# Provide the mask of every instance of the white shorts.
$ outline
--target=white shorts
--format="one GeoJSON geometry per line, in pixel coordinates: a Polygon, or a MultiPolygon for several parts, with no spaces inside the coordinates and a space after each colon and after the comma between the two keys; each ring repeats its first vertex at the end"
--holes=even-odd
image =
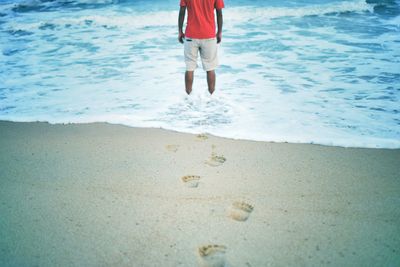
{"type": "Polygon", "coordinates": [[[216,69],[218,65],[217,50],[217,42],[216,38],[204,39],[195,39],[187,37],[184,42],[184,52],[186,68],[187,71],[194,71],[197,67],[197,61],[199,51],[202,62],[203,69],[206,71],[210,71],[216,69]]]}

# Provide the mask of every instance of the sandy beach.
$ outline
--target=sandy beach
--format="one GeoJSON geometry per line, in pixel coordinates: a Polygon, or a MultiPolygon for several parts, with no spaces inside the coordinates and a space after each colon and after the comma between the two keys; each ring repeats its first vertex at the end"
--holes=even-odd
{"type": "Polygon", "coordinates": [[[0,126],[0,266],[200,266],[315,266],[400,266],[400,150],[346,148],[309,145],[232,140],[206,135],[192,135],[157,129],[142,129],[102,123],[53,125],[46,123],[20,123],[1,121],[0,126]]]}

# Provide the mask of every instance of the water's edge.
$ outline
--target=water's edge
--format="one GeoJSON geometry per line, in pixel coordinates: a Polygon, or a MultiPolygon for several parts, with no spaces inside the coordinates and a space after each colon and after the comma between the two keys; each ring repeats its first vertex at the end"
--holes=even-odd
{"type": "Polygon", "coordinates": [[[174,133],[187,134],[194,135],[205,134],[209,136],[237,141],[258,142],[272,143],[281,144],[290,144],[307,145],[311,145],[329,147],[333,147],[351,149],[368,149],[391,150],[400,150],[400,146],[396,147],[381,147],[367,146],[369,147],[361,146],[349,146],[343,145],[322,143],[310,142],[293,142],[283,141],[265,140],[261,139],[259,140],[255,139],[241,138],[236,138],[224,136],[219,135],[206,132],[186,131],[180,131],[176,130],[166,127],[149,127],[133,126],[121,123],[116,123],[104,121],[78,122],[54,122],[35,120],[30,121],[18,120],[13,121],[11,120],[0,120],[0,126],[4,123],[15,123],[19,124],[32,123],[42,124],[57,125],[77,125],[75,126],[85,125],[104,124],[114,126],[119,126],[126,127],[132,129],[149,129],[162,130],[174,133]]]}

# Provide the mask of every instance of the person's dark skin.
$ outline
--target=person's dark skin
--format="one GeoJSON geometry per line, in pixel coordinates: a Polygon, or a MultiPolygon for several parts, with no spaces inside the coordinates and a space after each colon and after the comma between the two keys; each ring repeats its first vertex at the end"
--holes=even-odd
{"type": "Polygon", "coordinates": [[[186,8],[185,6],[181,6],[180,8],[178,22],[179,33],[178,38],[179,42],[183,44],[184,43],[183,38],[184,38],[183,27],[184,20],[185,18],[186,8]]]}
{"type": "MultiPolygon", "coordinates": [[[[186,9],[185,5],[180,7],[178,22],[178,27],[179,31],[178,36],[178,41],[183,44],[184,43],[183,38],[184,40],[183,26],[185,17],[186,9]]],[[[223,17],[221,9],[216,9],[217,21],[217,32],[216,37],[218,45],[222,40],[222,35],[223,17]]],[[[192,92],[192,88],[194,77],[194,71],[185,71],[185,88],[188,95],[192,92]]],[[[209,93],[212,94],[215,90],[216,76],[214,70],[210,70],[212,71],[207,71],[207,80],[209,93]]]]}

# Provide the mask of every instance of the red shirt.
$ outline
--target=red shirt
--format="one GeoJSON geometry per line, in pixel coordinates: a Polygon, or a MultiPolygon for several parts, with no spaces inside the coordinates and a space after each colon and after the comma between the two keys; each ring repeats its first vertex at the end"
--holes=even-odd
{"type": "Polygon", "coordinates": [[[224,8],[224,0],[180,0],[180,6],[186,6],[188,11],[188,17],[187,24],[185,32],[185,36],[190,38],[201,39],[205,39],[212,38],[216,37],[216,31],[214,9],[220,9],[224,8]]]}

